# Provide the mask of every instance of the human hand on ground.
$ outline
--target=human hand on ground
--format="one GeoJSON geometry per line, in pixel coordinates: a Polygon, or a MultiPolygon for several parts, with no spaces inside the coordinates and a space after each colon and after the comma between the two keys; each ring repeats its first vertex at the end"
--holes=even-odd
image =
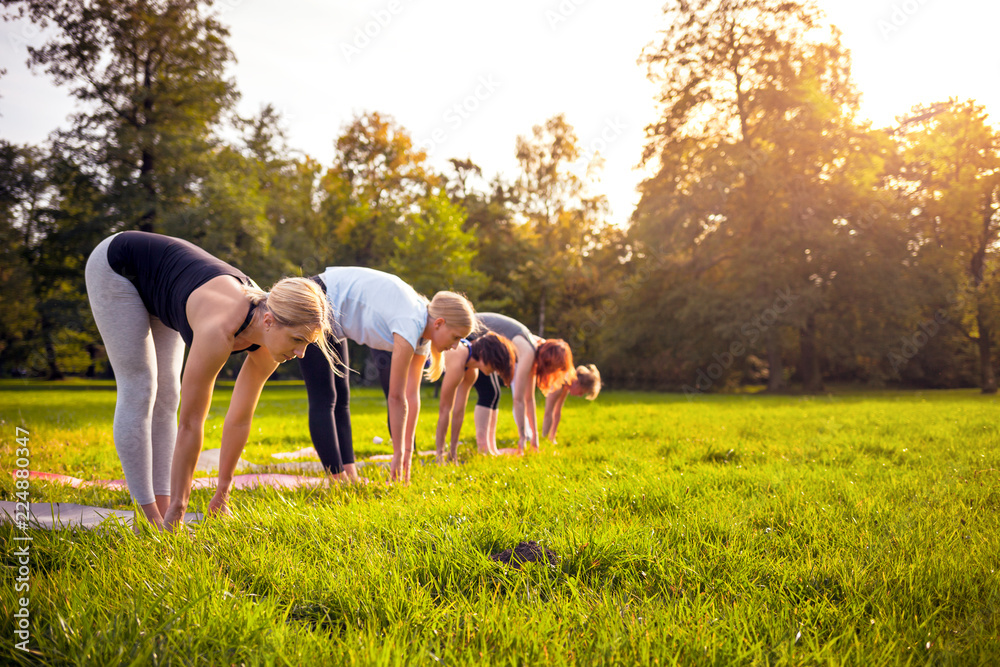
{"type": "Polygon", "coordinates": [[[167,531],[176,532],[183,528],[184,524],[184,519],[186,507],[171,503],[164,516],[164,527],[167,531]]]}
{"type": "Polygon", "coordinates": [[[228,492],[220,493],[218,490],[209,503],[208,512],[208,516],[231,516],[231,512],[228,507],[228,492]]]}
{"type": "Polygon", "coordinates": [[[389,477],[389,481],[399,481],[402,464],[402,453],[398,454],[394,453],[391,460],[389,470],[390,472],[389,477]]]}

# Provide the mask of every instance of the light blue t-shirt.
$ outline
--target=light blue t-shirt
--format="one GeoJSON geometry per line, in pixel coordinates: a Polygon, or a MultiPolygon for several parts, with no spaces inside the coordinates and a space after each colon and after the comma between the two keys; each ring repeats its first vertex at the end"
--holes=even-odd
{"type": "Polygon", "coordinates": [[[327,267],[323,277],[336,324],[334,330],[337,337],[344,337],[374,349],[392,351],[394,342],[393,334],[398,334],[414,347],[415,354],[427,356],[431,341],[420,338],[427,324],[427,301],[408,284],[396,276],[365,267],[327,267]]]}

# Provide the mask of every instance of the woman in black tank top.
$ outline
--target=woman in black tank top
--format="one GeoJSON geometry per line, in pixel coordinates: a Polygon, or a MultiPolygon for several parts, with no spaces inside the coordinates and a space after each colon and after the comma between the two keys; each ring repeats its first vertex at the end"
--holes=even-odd
{"type": "Polygon", "coordinates": [[[444,363],[445,367],[440,394],[439,414],[436,432],[436,446],[438,463],[444,463],[445,443],[450,423],[451,429],[450,450],[448,460],[454,462],[457,458],[457,446],[469,393],[479,374],[490,375],[496,372],[508,386],[513,378],[516,355],[515,348],[509,339],[489,331],[472,341],[464,340],[454,349],[444,353],[444,363]]]}
{"type": "Polygon", "coordinates": [[[208,508],[209,513],[228,513],[227,501],[235,466],[249,435],[250,424],[263,384],[281,362],[303,355],[307,345],[318,340],[323,347],[331,322],[326,299],[313,282],[299,278],[281,280],[265,294],[245,274],[187,241],[150,233],[129,231],[107,238],[89,257],[86,272],[88,296],[118,384],[114,431],[115,442],[131,494],[152,523],[170,528],[182,523],[190,496],[192,477],[203,444],[204,428],[216,378],[231,353],[247,351],[225,419],[217,491],[208,508]],[[181,374],[184,344],[190,350],[181,374]]]}

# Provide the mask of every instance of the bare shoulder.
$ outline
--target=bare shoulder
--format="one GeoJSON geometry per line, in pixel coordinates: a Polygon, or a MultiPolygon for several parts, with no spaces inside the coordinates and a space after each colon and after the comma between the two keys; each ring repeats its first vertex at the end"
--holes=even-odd
{"type": "Polygon", "coordinates": [[[521,336],[517,336],[512,341],[518,354],[518,363],[523,359],[533,361],[535,357],[535,348],[531,343],[521,336]]]}
{"type": "Polygon", "coordinates": [[[464,347],[460,346],[456,348],[444,351],[443,356],[446,368],[451,367],[464,367],[468,354],[467,350],[464,347]]]}
{"type": "Polygon", "coordinates": [[[231,276],[221,275],[206,282],[191,293],[186,304],[186,311],[192,330],[196,332],[208,328],[224,332],[231,337],[245,320],[249,307],[249,301],[240,283],[231,276]]]}
{"type": "Polygon", "coordinates": [[[458,384],[464,376],[465,372],[465,366],[467,355],[463,349],[457,349],[453,350],[447,350],[443,352],[444,369],[443,380],[444,384],[458,384]]]}

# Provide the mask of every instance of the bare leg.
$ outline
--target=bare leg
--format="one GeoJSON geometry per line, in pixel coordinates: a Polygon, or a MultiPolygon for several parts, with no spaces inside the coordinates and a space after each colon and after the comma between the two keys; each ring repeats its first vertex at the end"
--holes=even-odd
{"type": "Polygon", "coordinates": [[[497,447],[496,436],[498,420],[499,410],[491,410],[489,426],[489,434],[488,438],[489,454],[496,456],[500,454],[497,447]]]}
{"type": "Polygon", "coordinates": [[[491,415],[496,412],[484,406],[476,405],[474,409],[474,417],[476,433],[477,450],[481,454],[491,455],[495,453],[490,449],[490,427],[491,415]]]}
{"type": "Polygon", "coordinates": [[[353,483],[358,483],[367,484],[369,480],[359,475],[356,463],[348,463],[344,465],[344,474],[346,477],[346,481],[353,483]]]}

